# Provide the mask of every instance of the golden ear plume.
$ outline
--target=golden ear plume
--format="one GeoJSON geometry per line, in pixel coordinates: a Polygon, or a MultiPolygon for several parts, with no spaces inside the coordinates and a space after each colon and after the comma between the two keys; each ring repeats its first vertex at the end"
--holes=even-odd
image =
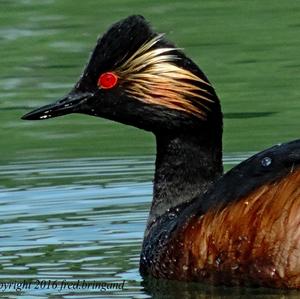
{"type": "Polygon", "coordinates": [[[206,119],[206,114],[209,109],[206,102],[213,102],[213,96],[209,91],[205,89],[205,86],[211,86],[208,82],[200,78],[188,70],[179,67],[174,62],[180,58],[172,53],[178,48],[153,48],[162,38],[163,35],[158,35],[145,43],[130,57],[121,65],[116,70],[118,75],[124,88],[129,95],[141,101],[151,104],[155,104],[165,106],[169,108],[184,111],[202,119],[206,119]],[[204,88],[199,88],[199,82],[204,88]]]}

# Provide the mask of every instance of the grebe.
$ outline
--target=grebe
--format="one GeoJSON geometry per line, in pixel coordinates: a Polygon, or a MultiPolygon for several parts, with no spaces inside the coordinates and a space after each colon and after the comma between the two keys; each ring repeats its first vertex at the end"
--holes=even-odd
{"type": "Polygon", "coordinates": [[[140,261],[140,271],[142,275],[177,280],[210,282],[216,284],[261,286],[283,288],[300,288],[300,140],[273,147],[255,155],[224,174],[222,164],[222,114],[219,101],[214,89],[204,74],[193,61],[161,35],[154,32],[142,16],[131,16],[113,25],[99,40],[81,77],[69,94],[53,104],[42,107],[24,115],[22,119],[35,120],[46,119],[72,113],[82,113],[105,118],[153,132],[156,138],[157,151],[152,203],[143,243],[140,261]]]}

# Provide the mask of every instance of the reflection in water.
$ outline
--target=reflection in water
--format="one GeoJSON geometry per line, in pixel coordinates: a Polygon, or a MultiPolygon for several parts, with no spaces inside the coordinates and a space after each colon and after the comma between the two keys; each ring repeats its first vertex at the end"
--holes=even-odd
{"type": "Polygon", "coordinates": [[[188,299],[204,299],[213,298],[217,299],[230,298],[242,298],[249,299],[256,298],[261,299],[278,298],[282,299],[291,298],[299,298],[299,292],[294,290],[287,291],[285,290],[273,290],[261,288],[250,288],[252,289],[234,287],[216,286],[198,283],[188,283],[163,280],[159,280],[152,278],[148,278],[141,282],[147,294],[151,295],[152,298],[157,299],[159,298],[170,299],[174,298],[179,299],[183,298],[188,299]]]}

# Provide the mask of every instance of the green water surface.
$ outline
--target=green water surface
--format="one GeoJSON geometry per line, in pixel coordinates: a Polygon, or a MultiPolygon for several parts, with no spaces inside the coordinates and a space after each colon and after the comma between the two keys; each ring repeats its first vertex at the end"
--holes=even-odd
{"type": "Polygon", "coordinates": [[[1,59],[0,72],[0,94],[1,154],[0,159],[2,163],[18,159],[70,157],[88,157],[114,155],[154,154],[153,137],[149,134],[105,120],[84,116],[74,115],[38,123],[20,121],[20,116],[31,109],[58,99],[68,92],[78,78],[99,35],[103,33],[112,23],[131,14],[142,14],[151,21],[159,32],[163,32],[199,64],[215,86],[220,97],[225,115],[224,152],[256,151],[277,143],[299,138],[299,118],[300,74],[299,70],[300,28],[300,3],[296,1],[215,1],[104,1],[89,0],[83,1],[46,1],[0,1],[0,55],[1,59]]]}

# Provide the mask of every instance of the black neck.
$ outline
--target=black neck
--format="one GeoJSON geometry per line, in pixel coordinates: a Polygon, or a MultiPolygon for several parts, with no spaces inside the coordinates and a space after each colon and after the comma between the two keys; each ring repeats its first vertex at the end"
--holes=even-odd
{"type": "Polygon", "coordinates": [[[150,228],[151,224],[155,222],[156,218],[165,213],[170,209],[180,204],[189,202],[196,196],[200,196],[205,192],[212,182],[216,180],[223,173],[222,160],[222,154],[221,135],[214,138],[209,134],[201,137],[201,132],[196,134],[188,133],[176,135],[172,134],[156,134],[157,150],[156,165],[154,181],[154,194],[146,231],[150,228]]]}

